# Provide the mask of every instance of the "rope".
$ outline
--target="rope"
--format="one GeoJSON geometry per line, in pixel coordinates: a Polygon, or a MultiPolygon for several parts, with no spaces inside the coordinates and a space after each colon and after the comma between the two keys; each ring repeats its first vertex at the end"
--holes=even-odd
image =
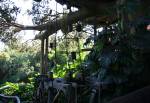
{"type": "MultiPolygon", "coordinates": [[[[67,34],[69,31],[69,26],[67,26],[67,30],[65,32],[65,41],[66,39],[65,43],[66,51],[67,59],[66,63],[67,65],[67,69],[70,69],[69,58],[68,59],[69,55],[68,44],[67,34]]],[[[63,14],[64,12],[64,7],[63,9],[63,14]]]]}
{"type": "MultiPolygon", "coordinates": [[[[82,62],[82,59],[81,59],[81,48],[80,48],[79,33],[76,31],[76,35],[77,35],[77,42],[78,42],[78,53],[79,53],[79,61],[80,61],[80,63],[82,62]]],[[[81,70],[82,72],[83,70],[81,70]]],[[[82,69],[82,68],[81,68],[82,69]]]]}
{"type": "Polygon", "coordinates": [[[49,42],[49,37],[47,37],[46,39],[46,43],[45,47],[46,45],[45,52],[45,73],[49,72],[48,71],[48,48],[49,44],[48,46],[49,42]]]}
{"type": "Polygon", "coordinates": [[[67,35],[66,33],[65,35],[65,40],[66,38],[65,45],[66,49],[67,61],[67,70],[69,66],[69,70],[70,68],[68,56],[69,56],[68,48],[67,35]]]}
{"type": "MultiPolygon", "coordinates": [[[[57,45],[57,32],[56,30],[55,37],[55,66],[57,70],[57,65],[56,61],[57,57],[57,52],[56,54],[57,51],[57,47],[56,49],[57,45]]],[[[57,27],[57,1],[56,4],[56,20],[55,27],[57,27]]]]}

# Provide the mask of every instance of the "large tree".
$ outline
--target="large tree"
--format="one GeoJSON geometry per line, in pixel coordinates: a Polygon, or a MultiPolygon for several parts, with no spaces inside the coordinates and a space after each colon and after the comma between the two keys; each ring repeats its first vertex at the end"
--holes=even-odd
{"type": "Polygon", "coordinates": [[[10,41],[10,39],[14,41],[16,40],[16,35],[14,35],[16,31],[15,32],[15,28],[11,28],[9,27],[11,26],[6,24],[9,23],[15,22],[17,14],[18,14],[20,10],[14,3],[14,2],[6,0],[1,0],[0,3],[1,3],[0,8],[0,39],[2,42],[6,42],[5,43],[10,41]]]}

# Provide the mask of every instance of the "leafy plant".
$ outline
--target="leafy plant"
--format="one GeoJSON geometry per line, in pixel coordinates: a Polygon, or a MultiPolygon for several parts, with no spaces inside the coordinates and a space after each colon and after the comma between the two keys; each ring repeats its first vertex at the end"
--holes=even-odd
{"type": "Polygon", "coordinates": [[[1,56],[0,60],[1,64],[0,62],[1,67],[0,68],[2,78],[1,76],[1,82],[6,81],[16,82],[23,81],[28,81],[27,76],[35,72],[34,71],[34,70],[39,71],[38,69],[39,67],[38,68],[39,59],[39,55],[35,53],[26,52],[22,53],[12,50],[8,52],[1,53],[0,58],[1,56]]]}
{"type": "Polygon", "coordinates": [[[0,88],[4,88],[5,89],[0,89],[0,93],[6,95],[10,95],[10,96],[14,95],[19,97],[20,98],[22,102],[27,101],[32,101],[33,94],[34,88],[33,82],[27,83],[15,83],[7,82],[3,84],[0,86],[0,88]]]}

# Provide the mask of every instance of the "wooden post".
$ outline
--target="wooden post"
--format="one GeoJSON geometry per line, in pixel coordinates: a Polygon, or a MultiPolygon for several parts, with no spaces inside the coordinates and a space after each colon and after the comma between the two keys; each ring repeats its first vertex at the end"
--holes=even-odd
{"type": "Polygon", "coordinates": [[[94,45],[96,43],[96,39],[95,39],[97,35],[97,27],[95,23],[94,28],[94,45]]]}
{"type": "Polygon", "coordinates": [[[49,37],[46,38],[45,53],[45,73],[49,72],[48,71],[48,42],[49,44],[48,40],[49,42],[49,37]]]}
{"type": "Polygon", "coordinates": [[[41,64],[40,73],[41,75],[44,74],[44,39],[42,39],[41,42],[41,64]]]}

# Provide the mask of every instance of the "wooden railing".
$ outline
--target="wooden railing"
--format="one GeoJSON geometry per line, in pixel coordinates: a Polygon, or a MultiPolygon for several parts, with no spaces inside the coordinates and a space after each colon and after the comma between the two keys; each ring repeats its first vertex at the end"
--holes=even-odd
{"type": "MultiPolygon", "coordinates": [[[[20,100],[18,96],[6,96],[2,94],[0,94],[0,100],[7,101],[12,101],[10,100],[16,101],[13,103],[20,103],[20,100]]],[[[5,103],[5,102],[4,101],[4,103],[5,103]]]]}

